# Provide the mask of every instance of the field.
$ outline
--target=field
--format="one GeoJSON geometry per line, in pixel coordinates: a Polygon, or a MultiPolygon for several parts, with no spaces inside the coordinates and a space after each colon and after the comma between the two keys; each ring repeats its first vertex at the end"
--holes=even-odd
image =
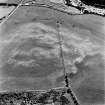
{"type": "Polygon", "coordinates": [[[12,17],[8,19],[5,23],[0,26],[0,91],[29,90],[45,90],[58,87],[64,87],[65,85],[64,80],[64,76],[59,54],[58,34],[58,30],[62,37],[63,41],[63,49],[65,64],[69,79],[70,79],[71,85],[77,97],[80,101],[81,105],[91,105],[104,104],[104,73],[105,71],[104,66],[105,52],[104,48],[105,26],[105,21],[104,17],[93,15],[70,15],[47,8],[43,7],[35,7],[32,6],[28,7],[20,7],[12,17]],[[57,27],[57,20],[61,22],[59,29],[57,27]]]}

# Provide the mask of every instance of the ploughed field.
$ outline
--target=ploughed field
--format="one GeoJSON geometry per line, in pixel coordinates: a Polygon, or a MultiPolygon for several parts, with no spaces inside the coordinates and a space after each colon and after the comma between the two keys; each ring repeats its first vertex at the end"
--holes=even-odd
{"type": "Polygon", "coordinates": [[[62,66],[60,62],[58,38],[57,33],[58,35],[57,20],[61,21],[59,29],[59,33],[62,37],[63,41],[63,49],[66,69],[73,89],[77,97],[80,101],[81,105],[94,105],[99,104],[99,105],[104,103],[104,61],[104,55],[105,51],[104,50],[105,20],[102,16],[88,15],[69,15],[50,9],[42,7],[20,7],[12,17],[7,20],[4,24],[0,25],[0,91],[31,90],[46,90],[52,88],[61,87],[65,86],[64,80],[64,76],[62,66]]]}

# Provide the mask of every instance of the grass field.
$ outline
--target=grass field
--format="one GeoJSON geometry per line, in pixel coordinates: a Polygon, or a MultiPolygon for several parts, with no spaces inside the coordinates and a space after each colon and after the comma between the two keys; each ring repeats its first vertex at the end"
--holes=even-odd
{"type": "Polygon", "coordinates": [[[59,47],[57,37],[57,33],[56,20],[64,20],[60,27],[59,31],[63,38],[63,48],[66,68],[70,79],[71,79],[71,84],[75,93],[82,104],[83,105],[87,104],[88,105],[95,105],[98,103],[104,103],[104,71],[105,73],[104,64],[104,52],[105,20],[102,16],[88,15],[84,15],[72,16],[46,8],[40,7],[20,7],[17,11],[11,18],[0,27],[1,32],[0,33],[0,54],[1,52],[0,58],[1,62],[0,69],[0,90],[2,91],[9,90],[7,91],[15,90],[42,89],[46,89],[64,86],[64,82],[63,71],[60,63],[59,54],[59,47]],[[48,19],[50,20],[45,20],[48,19]]]}

